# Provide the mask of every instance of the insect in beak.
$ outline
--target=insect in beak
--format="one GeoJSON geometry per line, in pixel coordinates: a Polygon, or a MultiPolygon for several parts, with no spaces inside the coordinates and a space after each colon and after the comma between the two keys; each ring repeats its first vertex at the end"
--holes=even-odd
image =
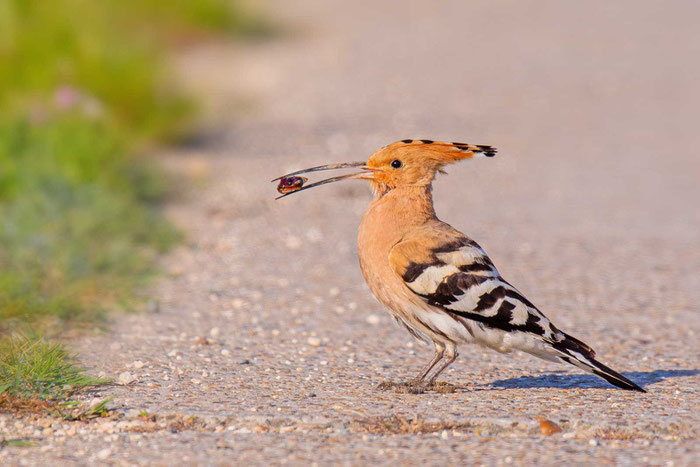
{"type": "Polygon", "coordinates": [[[294,192],[301,189],[305,182],[309,179],[305,177],[293,176],[289,176],[280,179],[277,187],[277,191],[282,194],[286,194],[294,192]]]}
{"type": "Polygon", "coordinates": [[[301,170],[281,176],[272,180],[272,182],[279,181],[277,189],[282,195],[275,199],[279,199],[294,193],[322,185],[348,179],[372,179],[373,175],[377,170],[367,167],[364,162],[341,163],[318,166],[301,170]],[[307,179],[306,177],[299,177],[299,175],[311,172],[346,168],[359,167],[365,171],[333,177],[304,186],[307,179]]]}

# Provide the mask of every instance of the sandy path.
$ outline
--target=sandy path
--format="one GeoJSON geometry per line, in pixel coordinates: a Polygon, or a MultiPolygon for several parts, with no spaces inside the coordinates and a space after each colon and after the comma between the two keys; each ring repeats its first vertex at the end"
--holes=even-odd
{"type": "Polygon", "coordinates": [[[696,28],[699,4],[543,2],[348,2],[315,0],[274,7],[275,13],[296,32],[286,39],[256,44],[224,44],[192,51],[181,61],[184,79],[208,99],[211,137],[168,158],[169,165],[205,177],[207,181],[171,208],[173,217],[188,233],[188,243],[164,261],[169,275],[155,287],[159,311],[119,317],[110,335],[86,337],[76,345],[94,370],[136,381],[104,390],[121,418],[71,428],[63,423],[33,432],[40,447],[2,449],[0,462],[229,463],[446,463],[617,462],[687,465],[698,461],[700,292],[698,116],[700,104],[700,41],[696,28]],[[593,376],[517,354],[504,355],[468,346],[443,378],[459,387],[454,394],[398,395],[377,390],[379,381],[412,377],[431,356],[431,349],[411,340],[369,295],[356,262],[355,231],[370,194],[359,182],[326,187],[276,203],[270,179],[288,170],[325,162],[364,159],[378,147],[404,137],[456,140],[498,146],[499,157],[462,164],[436,182],[438,215],[482,243],[504,275],[561,327],[596,347],[600,358],[650,390],[647,396],[615,390],[593,376]],[[391,434],[391,423],[372,424],[367,417],[392,415],[460,425],[403,427],[433,433],[391,434]],[[535,417],[547,417],[565,429],[552,437],[541,436],[535,417]],[[156,419],[139,419],[142,409],[156,419]]]}

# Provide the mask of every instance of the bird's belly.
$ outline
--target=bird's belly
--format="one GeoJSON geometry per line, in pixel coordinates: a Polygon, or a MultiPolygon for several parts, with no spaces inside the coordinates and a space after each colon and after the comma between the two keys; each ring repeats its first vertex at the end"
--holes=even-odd
{"type": "Polygon", "coordinates": [[[380,293],[376,295],[380,302],[384,304],[392,315],[414,333],[427,337],[431,340],[444,343],[450,342],[455,343],[466,343],[475,341],[463,322],[454,318],[442,310],[436,310],[423,302],[415,300],[415,297],[387,297],[380,293]]]}
{"type": "Polygon", "coordinates": [[[450,341],[454,343],[469,343],[474,341],[474,338],[470,332],[469,328],[461,321],[440,310],[436,310],[428,308],[416,307],[413,314],[421,328],[428,328],[432,335],[439,336],[434,340],[443,341],[450,341]]]}
{"type": "Polygon", "coordinates": [[[487,327],[480,323],[471,320],[468,324],[472,332],[474,342],[485,346],[502,353],[507,353],[513,350],[520,350],[550,361],[559,361],[556,356],[551,347],[541,340],[534,338],[530,335],[524,332],[517,331],[507,332],[497,329],[487,327]]]}

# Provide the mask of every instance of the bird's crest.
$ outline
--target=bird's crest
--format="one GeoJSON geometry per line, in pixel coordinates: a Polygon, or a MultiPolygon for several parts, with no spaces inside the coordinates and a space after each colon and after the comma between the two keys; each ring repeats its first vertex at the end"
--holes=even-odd
{"type": "Polygon", "coordinates": [[[367,167],[376,172],[370,180],[375,193],[380,194],[399,186],[423,186],[430,185],[436,173],[441,172],[443,166],[462,160],[481,156],[492,157],[496,154],[496,149],[491,146],[452,142],[441,142],[425,139],[404,139],[384,147],[374,153],[367,162],[367,167]]]}
{"type": "Polygon", "coordinates": [[[449,163],[464,159],[482,156],[489,157],[494,157],[497,151],[496,148],[486,145],[472,145],[467,143],[434,141],[426,139],[405,139],[392,143],[380,149],[377,153],[384,151],[406,153],[416,151],[424,151],[442,156],[445,163],[449,163]]]}

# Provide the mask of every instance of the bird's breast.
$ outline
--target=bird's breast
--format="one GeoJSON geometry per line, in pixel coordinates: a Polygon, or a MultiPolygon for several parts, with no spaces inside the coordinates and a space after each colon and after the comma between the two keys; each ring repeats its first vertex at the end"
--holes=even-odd
{"type": "Polygon", "coordinates": [[[358,255],[361,269],[364,277],[370,289],[376,298],[396,315],[403,315],[407,306],[415,299],[396,272],[392,269],[389,259],[391,250],[401,239],[405,235],[408,225],[391,204],[378,199],[371,203],[364,215],[358,231],[358,255]]]}
{"type": "Polygon", "coordinates": [[[395,275],[389,263],[389,254],[392,246],[398,239],[393,242],[392,227],[382,218],[381,213],[371,206],[364,215],[358,231],[358,254],[360,266],[364,277],[369,287],[375,296],[383,302],[382,298],[385,294],[384,289],[392,283],[395,275]]]}

